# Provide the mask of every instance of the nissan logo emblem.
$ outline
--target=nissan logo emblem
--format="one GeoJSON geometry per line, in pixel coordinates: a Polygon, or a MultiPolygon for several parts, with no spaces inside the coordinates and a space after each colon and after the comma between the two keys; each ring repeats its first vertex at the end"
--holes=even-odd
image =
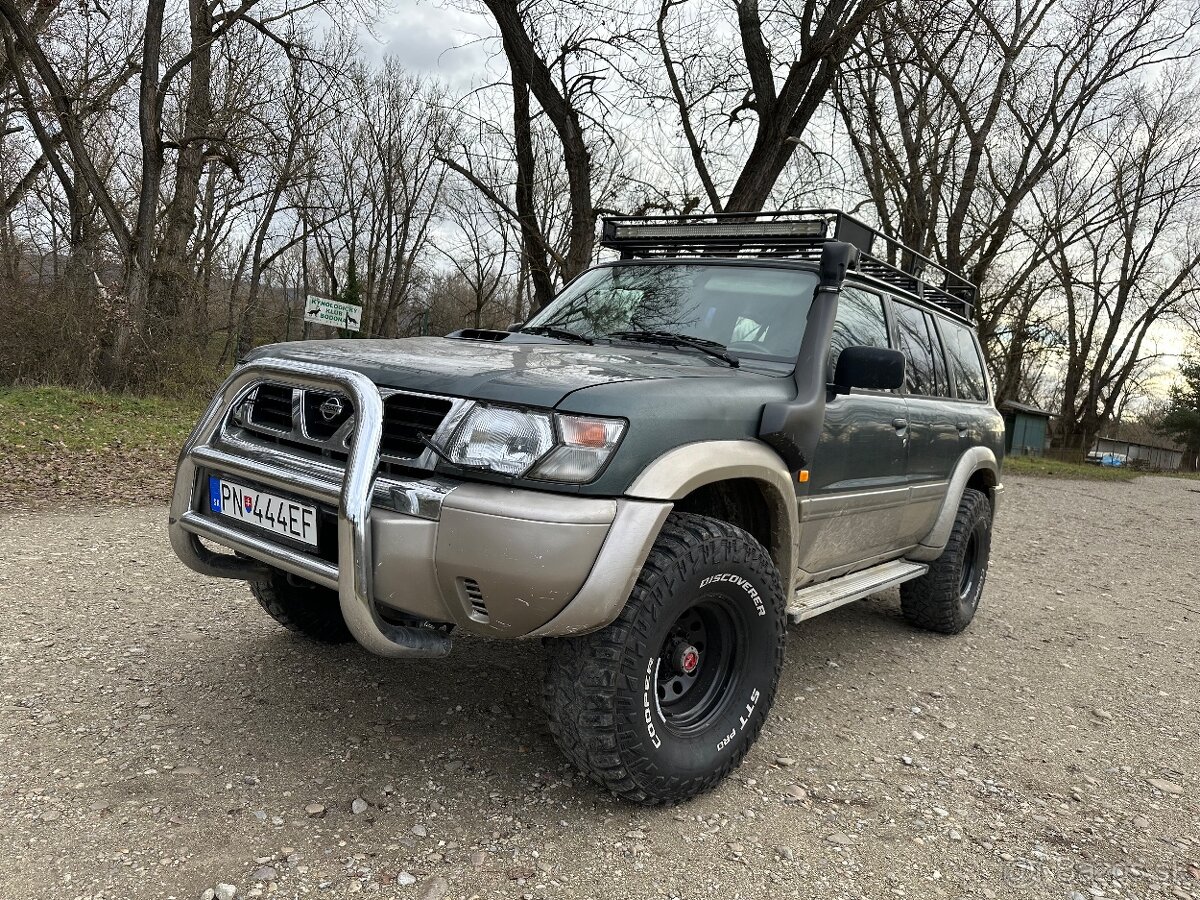
{"type": "Polygon", "coordinates": [[[344,410],[344,404],[337,396],[331,396],[320,405],[319,410],[323,419],[327,422],[331,422],[340,416],[344,410]]]}

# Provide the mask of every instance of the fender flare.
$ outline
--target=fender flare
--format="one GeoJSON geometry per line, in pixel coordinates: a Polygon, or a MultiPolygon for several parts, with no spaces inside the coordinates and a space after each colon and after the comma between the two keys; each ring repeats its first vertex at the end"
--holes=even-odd
{"type": "Polygon", "coordinates": [[[950,536],[961,500],[971,478],[981,471],[991,473],[992,488],[990,492],[994,515],[995,494],[1002,490],[999,477],[1000,466],[994,452],[989,447],[977,446],[966,451],[960,458],[951,477],[943,503],[933,526],[913,551],[907,554],[907,558],[918,561],[930,561],[939,557],[944,550],[950,536]]]}
{"type": "Polygon", "coordinates": [[[682,445],[664,453],[648,465],[624,494],[633,499],[677,501],[705,485],[736,479],[744,479],[756,482],[767,501],[771,518],[772,546],[767,548],[779,571],[786,599],[790,601],[795,585],[795,563],[798,557],[799,536],[797,498],[790,471],[779,455],[763,443],[752,440],[713,440],[682,445]]]}

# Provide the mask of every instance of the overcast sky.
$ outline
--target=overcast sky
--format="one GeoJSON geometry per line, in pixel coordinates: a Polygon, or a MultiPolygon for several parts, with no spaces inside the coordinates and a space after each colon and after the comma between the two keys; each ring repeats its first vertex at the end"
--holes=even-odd
{"type": "Polygon", "coordinates": [[[480,74],[486,64],[488,51],[479,38],[493,33],[487,18],[448,7],[435,0],[392,0],[390,8],[373,28],[362,36],[364,51],[371,56],[382,57],[389,54],[395,56],[411,71],[434,76],[458,91],[468,87],[480,74]]]}
{"type": "MultiPolygon", "coordinates": [[[[493,63],[494,71],[487,72],[489,52],[499,49],[495,43],[483,40],[495,33],[488,17],[469,13],[449,6],[442,0],[391,0],[389,7],[375,26],[362,32],[363,51],[370,57],[379,59],[391,53],[410,71],[434,77],[443,82],[455,93],[461,94],[480,81],[485,73],[494,78],[503,74],[504,62],[493,63]]],[[[1174,368],[1187,343],[1181,327],[1164,324],[1153,329],[1151,337],[1158,345],[1158,351],[1167,355],[1163,368],[1168,371],[1174,368]]],[[[1169,381],[1164,372],[1151,389],[1153,393],[1164,394],[1169,381]]]]}

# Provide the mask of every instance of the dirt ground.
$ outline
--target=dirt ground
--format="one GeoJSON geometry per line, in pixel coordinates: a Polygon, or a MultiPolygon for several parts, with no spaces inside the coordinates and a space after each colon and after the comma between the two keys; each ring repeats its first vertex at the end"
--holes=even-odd
{"type": "Polygon", "coordinates": [[[1013,479],[997,526],[993,564],[981,612],[966,634],[950,639],[914,631],[901,620],[895,591],[792,628],[782,686],[762,738],[736,775],[713,793],[674,809],[649,810],[618,803],[567,767],[549,737],[537,704],[541,647],[460,640],[448,660],[400,663],[308,644],[273,625],[240,583],[209,580],[184,570],[167,548],[163,507],[0,512],[0,899],[230,896],[432,898],[679,898],[1200,897],[1200,483],[1148,477],[1129,484],[1013,479]]]}

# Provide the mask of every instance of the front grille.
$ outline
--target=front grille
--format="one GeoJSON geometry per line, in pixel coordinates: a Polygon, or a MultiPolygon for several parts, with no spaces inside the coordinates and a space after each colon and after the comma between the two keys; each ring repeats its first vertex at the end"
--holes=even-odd
{"type": "Polygon", "coordinates": [[[329,440],[354,413],[349,400],[344,395],[307,389],[304,393],[305,428],[310,437],[320,440],[329,440]]]}
{"type": "MultiPolygon", "coordinates": [[[[240,424],[254,440],[269,443],[306,456],[339,462],[346,461],[348,436],[340,433],[355,414],[349,398],[340,393],[314,389],[295,389],[280,384],[265,383],[254,389],[247,402],[232,416],[233,424],[240,424]],[[294,414],[299,407],[303,416],[294,414]],[[294,403],[293,395],[297,397],[298,408],[294,403]]],[[[389,394],[384,398],[380,453],[391,460],[391,466],[405,466],[405,461],[419,458],[427,449],[420,437],[431,438],[453,408],[453,401],[438,397],[399,392],[389,394]]],[[[384,470],[390,465],[385,461],[384,470]]]]}
{"type": "Polygon", "coordinates": [[[383,429],[381,444],[381,453],[401,458],[416,458],[426,449],[419,436],[431,437],[451,410],[453,404],[446,399],[409,394],[398,394],[386,398],[384,402],[383,429]]]}
{"type": "Polygon", "coordinates": [[[256,442],[265,443],[281,448],[285,451],[330,462],[345,464],[350,456],[346,448],[336,449],[321,447],[309,441],[301,441],[288,436],[275,434],[264,431],[253,431],[253,437],[256,442]]]}
{"type": "Polygon", "coordinates": [[[249,415],[249,421],[253,424],[277,430],[289,430],[293,427],[292,388],[274,384],[262,384],[255,391],[249,415]]]}

